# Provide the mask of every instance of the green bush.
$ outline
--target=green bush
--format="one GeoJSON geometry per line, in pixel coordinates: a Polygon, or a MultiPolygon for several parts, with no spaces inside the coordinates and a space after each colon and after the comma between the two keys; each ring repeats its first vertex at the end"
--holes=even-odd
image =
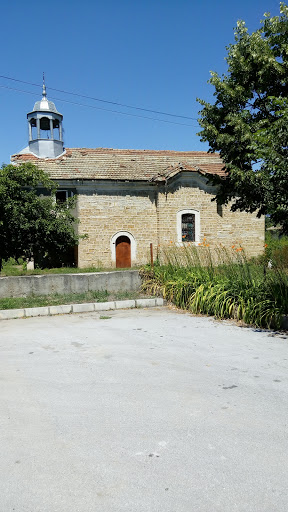
{"type": "Polygon", "coordinates": [[[276,259],[275,254],[273,268],[268,268],[261,262],[252,262],[248,261],[243,250],[238,248],[238,252],[231,253],[220,248],[213,253],[207,248],[200,249],[191,246],[190,248],[175,247],[166,254],[166,264],[155,265],[153,271],[149,268],[143,269],[143,287],[146,291],[161,294],[180,308],[189,310],[194,313],[212,315],[218,318],[231,318],[244,321],[245,323],[265,328],[280,328],[282,315],[288,313],[288,272],[280,266],[276,267],[276,259]]]}

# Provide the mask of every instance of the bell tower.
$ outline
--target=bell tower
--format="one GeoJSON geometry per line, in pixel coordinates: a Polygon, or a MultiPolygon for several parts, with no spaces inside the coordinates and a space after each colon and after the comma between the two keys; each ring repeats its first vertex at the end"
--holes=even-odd
{"type": "Polygon", "coordinates": [[[33,111],[27,114],[29,133],[29,152],[40,158],[56,158],[64,152],[63,137],[62,124],[63,116],[57,110],[54,103],[47,99],[46,89],[44,76],[43,72],[43,84],[42,97],[41,101],[37,101],[34,106],[33,111]]]}

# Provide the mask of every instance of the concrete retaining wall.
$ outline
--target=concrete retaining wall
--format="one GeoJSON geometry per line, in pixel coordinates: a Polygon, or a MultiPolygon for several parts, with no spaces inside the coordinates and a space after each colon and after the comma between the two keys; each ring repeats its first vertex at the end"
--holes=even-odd
{"type": "Polygon", "coordinates": [[[127,291],[135,291],[140,288],[141,282],[138,271],[129,270],[127,271],[119,271],[92,273],[66,274],[56,274],[14,277],[0,277],[0,297],[25,297],[31,295],[40,295],[77,293],[81,293],[89,291],[100,291],[107,290],[108,292],[127,291]]]}

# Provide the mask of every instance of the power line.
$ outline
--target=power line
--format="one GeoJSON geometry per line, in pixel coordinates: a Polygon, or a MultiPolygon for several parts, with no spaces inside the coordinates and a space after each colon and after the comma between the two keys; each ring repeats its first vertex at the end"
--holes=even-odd
{"type": "MultiPolygon", "coordinates": [[[[132,117],[141,118],[155,121],[165,123],[183,126],[196,127],[195,125],[173,121],[150,117],[131,113],[123,112],[117,110],[107,109],[102,107],[98,107],[94,105],[90,105],[63,99],[64,98],[59,98],[52,96],[51,99],[75,105],[82,106],[108,112],[115,113],[132,117]]],[[[0,88],[5,89],[11,90],[35,96],[35,93],[33,92],[2,85],[0,83],[0,88]]]]}
{"type": "MultiPolygon", "coordinates": [[[[124,107],[153,113],[173,117],[191,120],[197,120],[197,118],[169,113],[150,109],[147,109],[135,106],[120,103],[106,100],[94,97],[72,92],[49,87],[49,90],[63,93],[92,100],[110,104],[124,107]]],[[[0,75],[0,79],[1,78],[37,87],[42,87],[42,85],[10,77],[0,75]]]]}

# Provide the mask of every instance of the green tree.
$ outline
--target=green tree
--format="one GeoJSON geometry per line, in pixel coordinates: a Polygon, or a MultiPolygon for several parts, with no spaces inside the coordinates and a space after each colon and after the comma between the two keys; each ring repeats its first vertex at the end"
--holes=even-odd
{"type": "Polygon", "coordinates": [[[33,257],[38,264],[48,266],[60,265],[67,262],[67,258],[71,255],[71,250],[79,241],[74,229],[76,220],[71,211],[73,200],[69,200],[67,204],[56,203],[55,198],[56,185],[44,172],[29,162],[18,166],[9,165],[3,166],[0,170],[0,264],[10,257],[17,259],[21,257],[29,258],[33,257]]]}
{"type": "Polygon", "coordinates": [[[235,43],[227,47],[227,74],[220,76],[213,71],[209,81],[215,88],[214,95],[216,99],[214,105],[198,99],[203,107],[199,121],[202,130],[199,134],[202,140],[209,143],[211,151],[219,151],[226,168],[227,178],[221,181],[216,176],[212,180],[219,185],[216,199],[219,204],[226,204],[232,200],[232,209],[253,212],[257,211],[259,216],[269,214],[273,223],[281,225],[284,233],[288,234],[288,78],[288,6],[281,2],[279,16],[271,17],[269,13],[265,14],[259,29],[249,35],[245,22],[239,21],[235,30],[235,43]]]}

